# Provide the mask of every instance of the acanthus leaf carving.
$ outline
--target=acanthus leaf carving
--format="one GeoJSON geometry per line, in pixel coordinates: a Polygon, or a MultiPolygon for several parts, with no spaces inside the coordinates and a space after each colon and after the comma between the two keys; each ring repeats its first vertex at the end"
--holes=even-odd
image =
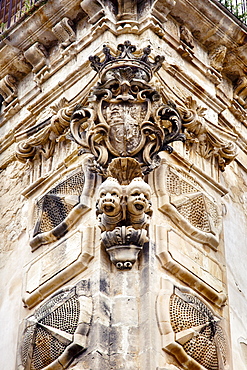
{"type": "Polygon", "coordinates": [[[191,97],[188,97],[185,103],[186,107],[178,106],[178,110],[182,116],[183,124],[184,131],[186,135],[186,145],[196,144],[196,150],[202,157],[206,159],[212,157],[216,157],[218,160],[218,164],[221,171],[224,171],[226,165],[227,165],[236,158],[237,154],[237,146],[231,141],[223,139],[220,134],[220,128],[216,129],[211,128],[204,117],[205,115],[205,108],[198,106],[197,102],[191,97]]]}
{"type": "Polygon", "coordinates": [[[47,159],[51,157],[54,153],[55,145],[58,140],[61,140],[61,136],[64,136],[69,129],[70,119],[72,113],[74,109],[74,107],[67,106],[66,102],[63,98],[61,103],[57,106],[51,107],[51,116],[44,120],[44,121],[29,129],[14,136],[17,143],[16,151],[16,155],[19,160],[22,161],[30,160],[34,158],[37,152],[39,152],[47,159]]]}

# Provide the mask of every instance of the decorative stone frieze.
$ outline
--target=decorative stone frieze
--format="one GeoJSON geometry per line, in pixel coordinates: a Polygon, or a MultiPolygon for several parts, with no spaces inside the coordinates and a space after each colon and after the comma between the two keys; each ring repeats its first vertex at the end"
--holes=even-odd
{"type": "Polygon", "coordinates": [[[223,325],[223,319],[201,298],[196,295],[192,290],[180,287],[167,280],[162,280],[162,286],[157,301],[157,309],[158,321],[163,343],[162,344],[163,350],[174,356],[184,369],[207,370],[223,370],[229,368],[229,357],[228,342],[223,325]]]}
{"type": "Polygon", "coordinates": [[[73,22],[67,17],[65,17],[53,27],[52,30],[54,34],[57,38],[59,41],[61,48],[65,48],[69,46],[70,44],[76,40],[76,36],[74,31],[72,27],[73,26],[73,22]]]}
{"type": "Polygon", "coordinates": [[[83,280],[71,289],[67,288],[59,291],[51,297],[37,309],[25,321],[25,327],[21,341],[20,362],[18,369],[22,370],[40,370],[44,369],[55,370],[61,370],[67,368],[72,361],[74,357],[87,348],[87,338],[90,327],[92,315],[92,299],[90,293],[90,281],[83,280]]]}

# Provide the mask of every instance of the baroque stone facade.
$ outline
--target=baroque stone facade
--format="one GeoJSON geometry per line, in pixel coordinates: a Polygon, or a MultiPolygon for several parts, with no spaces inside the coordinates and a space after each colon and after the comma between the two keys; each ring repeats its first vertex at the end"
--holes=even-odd
{"type": "Polygon", "coordinates": [[[246,44],[247,30],[212,0],[200,2],[194,0],[122,1],[54,0],[39,4],[31,14],[4,34],[0,46],[0,93],[3,100],[0,117],[1,147],[1,207],[2,211],[0,260],[1,324],[4,339],[1,345],[0,368],[11,370],[99,369],[152,370],[247,370],[247,290],[245,281],[247,185],[246,44]]]}

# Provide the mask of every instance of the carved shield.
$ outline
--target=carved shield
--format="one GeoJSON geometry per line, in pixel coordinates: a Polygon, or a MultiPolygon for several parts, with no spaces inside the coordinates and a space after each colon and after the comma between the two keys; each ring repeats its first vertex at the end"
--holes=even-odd
{"type": "Polygon", "coordinates": [[[109,128],[109,134],[106,140],[106,144],[109,150],[116,155],[121,156],[130,156],[135,154],[142,148],[145,143],[145,137],[141,132],[142,123],[148,120],[149,116],[149,102],[147,101],[142,102],[118,101],[114,99],[110,101],[101,101],[100,114],[102,120],[109,128]]]}

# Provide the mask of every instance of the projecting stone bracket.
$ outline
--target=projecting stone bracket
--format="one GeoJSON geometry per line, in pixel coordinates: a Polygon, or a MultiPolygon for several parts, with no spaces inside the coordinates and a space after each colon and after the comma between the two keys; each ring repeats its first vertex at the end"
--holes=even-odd
{"type": "Polygon", "coordinates": [[[59,40],[60,46],[63,49],[67,48],[68,46],[76,40],[76,35],[72,27],[73,26],[73,22],[67,17],[65,17],[53,27],[52,30],[54,34],[57,38],[59,40]]]}
{"type": "Polygon", "coordinates": [[[43,44],[36,42],[28,49],[24,52],[24,55],[26,59],[32,66],[32,72],[34,73],[35,79],[38,85],[43,82],[46,77],[48,77],[48,54],[43,44]]]}
{"type": "Polygon", "coordinates": [[[234,97],[245,110],[247,107],[247,77],[245,76],[242,77],[238,79],[234,92],[234,97]]]}

